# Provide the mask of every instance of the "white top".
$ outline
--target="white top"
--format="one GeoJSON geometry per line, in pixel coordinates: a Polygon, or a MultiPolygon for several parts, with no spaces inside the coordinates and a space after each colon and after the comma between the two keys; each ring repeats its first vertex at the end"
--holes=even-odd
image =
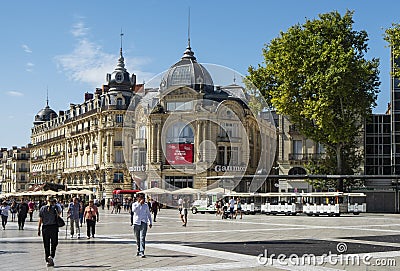
{"type": "Polygon", "coordinates": [[[236,201],[234,199],[230,199],[229,204],[230,204],[230,208],[234,208],[236,201]]]}
{"type": "Polygon", "coordinates": [[[10,215],[9,214],[10,206],[6,205],[5,207],[3,204],[0,208],[1,212],[1,215],[6,216],[10,215]]]}
{"type": "Polygon", "coordinates": [[[139,202],[136,202],[132,203],[133,220],[133,224],[136,225],[141,225],[142,222],[152,224],[152,220],[149,208],[149,206],[147,203],[141,204],[139,202]]]}

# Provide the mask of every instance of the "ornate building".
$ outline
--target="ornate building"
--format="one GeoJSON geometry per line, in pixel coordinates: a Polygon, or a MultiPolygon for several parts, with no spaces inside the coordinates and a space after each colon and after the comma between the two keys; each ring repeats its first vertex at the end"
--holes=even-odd
{"type": "MultiPolygon", "coordinates": [[[[181,59],[175,64],[162,76],[160,88],[145,91],[140,102],[132,108],[132,120],[136,128],[131,141],[132,159],[130,168],[133,176],[140,188],[158,187],[170,190],[188,187],[200,189],[207,187],[224,186],[222,182],[228,175],[234,183],[229,183],[230,189],[234,188],[238,191],[249,191],[251,180],[245,182],[240,176],[253,175],[260,170],[270,170],[275,154],[275,129],[272,118],[265,112],[258,112],[251,110],[245,90],[241,86],[234,84],[225,87],[215,86],[212,77],[205,67],[198,63],[189,44],[181,59]]],[[[258,185],[256,190],[262,186],[258,185]]]]}
{"type": "MultiPolygon", "coordinates": [[[[172,66],[163,76],[159,88],[145,90],[144,85],[136,85],[136,76],[126,71],[121,48],[117,66],[111,74],[107,74],[107,84],[93,94],[85,93],[85,101],[81,104],[71,104],[68,110],[56,113],[48,105],[36,115],[31,135],[32,146],[31,155],[31,183],[53,183],[64,184],[68,190],[88,188],[97,192],[97,197],[111,197],[113,189],[122,189],[160,187],[168,189],[187,187],[200,188],[219,185],[217,176],[254,174],[260,170],[269,170],[273,163],[275,152],[275,129],[272,118],[265,112],[255,112],[251,110],[244,89],[236,84],[225,87],[215,86],[209,72],[197,61],[189,45],[181,60],[172,66]],[[208,179],[213,176],[217,179],[208,179]]],[[[239,191],[248,191],[250,183],[239,182],[231,185],[239,191]]]]}
{"type": "Polygon", "coordinates": [[[30,145],[19,148],[15,146],[10,149],[5,148],[1,148],[0,153],[0,193],[12,193],[25,191],[28,187],[29,183],[29,167],[30,149],[30,145]]]}
{"type": "Polygon", "coordinates": [[[65,185],[67,189],[93,189],[99,198],[106,194],[110,196],[114,188],[131,188],[132,184],[123,156],[123,143],[122,132],[125,112],[134,98],[136,90],[142,86],[136,84],[136,76],[125,69],[124,59],[121,48],[117,66],[111,74],[107,74],[107,84],[100,89],[96,89],[95,94],[85,93],[85,101],[80,104],[71,104],[69,109],[56,114],[48,105],[35,116],[34,126],[31,132],[32,149],[31,154],[31,183],[56,183],[65,185]]]}

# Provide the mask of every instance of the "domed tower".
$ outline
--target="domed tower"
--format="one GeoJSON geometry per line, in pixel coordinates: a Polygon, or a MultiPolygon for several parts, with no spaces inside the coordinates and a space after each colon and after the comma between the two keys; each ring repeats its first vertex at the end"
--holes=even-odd
{"type": "Polygon", "coordinates": [[[198,63],[190,46],[190,39],[188,39],[188,45],[180,61],[170,67],[168,71],[164,75],[161,81],[160,88],[161,92],[165,91],[171,87],[180,86],[186,86],[190,87],[195,90],[201,92],[210,93],[214,91],[214,85],[211,76],[204,66],[198,63]]]}
{"type": "Polygon", "coordinates": [[[132,76],[131,77],[128,71],[127,71],[125,67],[124,58],[122,52],[122,46],[121,44],[120,52],[120,56],[118,60],[118,63],[115,69],[111,74],[107,74],[106,76],[106,80],[108,84],[109,88],[109,91],[131,91],[134,86],[135,86],[136,82],[136,75],[132,74],[132,76]]]}
{"type": "Polygon", "coordinates": [[[46,103],[46,107],[41,110],[36,114],[35,118],[34,125],[39,125],[54,118],[58,117],[57,113],[49,107],[49,102],[47,97],[46,103]]]}

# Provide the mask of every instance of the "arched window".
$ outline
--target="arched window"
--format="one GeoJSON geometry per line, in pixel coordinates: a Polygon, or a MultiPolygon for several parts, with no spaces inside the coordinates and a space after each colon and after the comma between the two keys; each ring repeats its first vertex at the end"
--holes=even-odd
{"type": "Polygon", "coordinates": [[[306,170],[304,168],[298,167],[294,167],[290,169],[288,173],[288,175],[306,175],[306,170]]]}
{"type": "Polygon", "coordinates": [[[185,123],[181,122],[177,122],[168,128],[167,133],[167,143],[194,143],[194,135],[193,130],[190,124],[185,123]]]}

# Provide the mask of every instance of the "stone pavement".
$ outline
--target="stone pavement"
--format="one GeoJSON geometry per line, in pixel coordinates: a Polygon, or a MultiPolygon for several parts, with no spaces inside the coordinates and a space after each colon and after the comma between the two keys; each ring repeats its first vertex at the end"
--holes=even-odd
{"type": "Polygon", "coordinates": [[[182,228],[177,209],[162,209],[157,220],[147,234],[146,259],[136,257],[136,248],[131,227],[129,214],[123,211],[119,214],[112,214],[107,210],[100,210],[100,221],[97,225],[97,234],[95,239],[85,239],[86,225],[82,229],[82,239],[71,239],[63,227],[59,233],[59,243],[55,259],[55,267],[46,267],[44,260],[44,251],[41,238],[37,236],[37,216],[34,222],[27,222],[24,230],[18,230],[17,222],[9,222],[5,230],[0,230],[0,258],[1,270],[164,270],[343,270],[400,270],[400,215],[384,214],[343,215],[339,217],[277,216],[255,215],[245,215],[242,219],[226,220],[211,214],[189,214],[188,226],[182,228]]]}

